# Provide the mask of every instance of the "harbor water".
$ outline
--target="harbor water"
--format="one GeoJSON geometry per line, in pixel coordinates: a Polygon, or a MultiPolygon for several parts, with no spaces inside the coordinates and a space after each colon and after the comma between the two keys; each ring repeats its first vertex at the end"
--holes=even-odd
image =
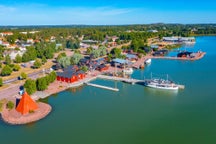
{"type": "Polygon", "coordinates": [[[198,50],[205,51],[206,55],[202,59],[195,61],[171,60],[153,59],[151,64],[146,66],[144,70],[135,70],[132,77],[139,79],[150,78],[151,73],[159,76],[168,74],[170,79],[179,84],[185,85],[185,89],[176,92],[152,89],[137,84],[133,85],[125,83],[99,79],[92,81],[92,83],[119,88],[118,92],[98,88],[89,86],[84,86],[77,88],[69,89],[42,100],[52,105],[53,111],[44,119],[37,122],[26,125],[12,126],[0,121],[0,142],[9,144],[18,143],[32,143],[43,144],[53,143],[94,144],[185,144],[215,144],[216,140],[216,47],[216,36],[196,37],[196,45],[182,48],[196,53],[198,50]]]}

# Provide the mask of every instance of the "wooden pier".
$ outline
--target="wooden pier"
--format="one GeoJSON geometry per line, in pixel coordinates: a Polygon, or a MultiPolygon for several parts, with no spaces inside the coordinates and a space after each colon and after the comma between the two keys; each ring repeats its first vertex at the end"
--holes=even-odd
{"type": "Polygon", "coordinates": [[[87,85],[99,88],[101,88],[114,91],[119,91],[119,89],[106,86],[104,86],[96,84],[88,83],[84,83],[87,85]]]}
{"type": "Polygon", "coordinates": [[[133,84],[140,82],[144,82],[144,80],[141,80],[129,78],[117,77],[113,76],[99,75],[96,77],[98,78],[110,80],[112,80],[124,82],[128,83],[133,84]]]}

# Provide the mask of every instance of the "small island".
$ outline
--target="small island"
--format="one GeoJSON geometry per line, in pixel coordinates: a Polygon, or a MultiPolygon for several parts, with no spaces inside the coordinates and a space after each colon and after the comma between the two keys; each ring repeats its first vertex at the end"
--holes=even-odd
{"type": "Polygon", "coordinates": [[[20,100],[19,98],[14,98],[7,102],[6,98],[5,100],[1,102],[2,107],[1,116],[4,122],[14,125],[26,124],[29,123],[37,121],[47,116],[51,111],[52,107],[49,105],[45,103],[39,102],[34,101],[28,94],[27,92],[24,92],[20,100]],[[15,103],[18,106],[14,106],[15,103]]]}

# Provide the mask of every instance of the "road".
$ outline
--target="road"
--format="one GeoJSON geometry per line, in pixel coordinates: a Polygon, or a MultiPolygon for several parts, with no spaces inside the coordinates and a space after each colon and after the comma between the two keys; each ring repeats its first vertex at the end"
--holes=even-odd
{"type": "MultiPolygon", "coordinates": [[[[20,91],[20,86],[23,86],[24,82],[20,80],[17,79],[19,78],[14,78],[6,81],[4,81],[4,84],[8,84],[9,86],[9,87],[4,89],[0,91],[0,100],[4,98],[10,98],[10,97],[18,95],[19,89],[20,91]]],[[[30,78],[35,79],[39,77],[39,74],[41,74],[45,71],[42,70],[41,71],[32,73],[27,76],[30,78]]]]}
{"type": "MultiPolygon", "coordinates": [[[[28,73],[28,78],[30,78],[34,79],[38,77],[38,75],[44,72],[43,70],[36,72],[29,74],[28,73]]],[[[14,78],[4,81],[3,84],[10,84],[20,80],[17,78],[19,77],[15,78],[14,78]]]]}

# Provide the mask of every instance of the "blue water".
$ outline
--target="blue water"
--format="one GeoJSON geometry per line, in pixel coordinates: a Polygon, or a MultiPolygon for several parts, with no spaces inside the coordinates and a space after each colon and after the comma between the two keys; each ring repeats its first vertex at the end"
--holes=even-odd
{"type": "Polygon", "coordinates": [[[201,50],[207,52],[203,59],[196,61],[162,60],[152,60],[152,63],[143,70],[136,70],[131,77],[140,79],[149,78],[151,73],[163,75],[169,74],[169,77],[177,83],[185,85],[185,89],[177,92],[168,92],[144,87],[141,85],[131,85],[125,83],[97,79],[91,83],[96,83],[119,88],[120,92],[115,92],[88,86],[84,86],[76,89],[70,89],[43,100],[52,106],[53,110],[49,116],[42,120],[28,125],[16,126],[7,125],[0,120],[0,143],[7,143],[62,143],[87,144],[181,144],[215,144],[216,140],[216,60],[215,62],[216,54],[216,36],[208,36],[206,37],[197,37],[195,46],[190,48],[193,51],[201,50]]]}

